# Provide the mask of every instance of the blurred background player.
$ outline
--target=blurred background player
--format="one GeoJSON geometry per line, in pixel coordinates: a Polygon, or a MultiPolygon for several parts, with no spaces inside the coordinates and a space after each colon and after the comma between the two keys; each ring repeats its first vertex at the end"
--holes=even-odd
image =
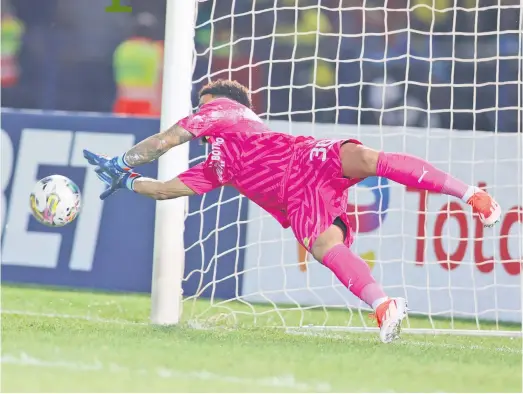
{"type": "Polygon", "coordinates": [[[266,210],[285,228],[291,227],[298,241],[320,262],[331,270],[352,293],[373,308],[380,331],[380,339],[386,343],[398,338],[402,320],[406,317],[407,304],[404,298],[389,298],[372,276],[368,265],[356,254],[349,249],[354,239],[346,211],[348,188],[369,176],[381,176],[407,186],[453,196],[461,199],[472,207],[486,227],[499,221],[501,213],[500,207],[489,194],[473,186],[469,186],[420,158],[402,153],[379,152],[363,146],[357,140],[318,140],[312,137],[300,137],[270,131],[250,108],[252,104],[248,89],[234,81],[217,81],[204,87],[200,93],[200,111],[183,119],[169,129],[144,140],[120,156],[109,159],[84,151],[89,163],[97,166],[96,173],[109,187],[100,197],[104,199],[122,187],[159,200],[206,193],[221,186],[231,186],[266,210]],[[154,161],[171,148],[194,138],[202,138],[213,145],[208,159],[167,182],[146,178],[132,171],[133,167],[154,161]]]}
{"type": "Polygon", "coordinates": [[[12,106],[16,104],[16,100],[13,96],[15,93],[15,88],[18,84],[20,71],[17,57],[21,47],[24,30],[24,24],[14,15],[8,2],[4,0],[1,1],[1,43],[0,48],[1,64],[0,68],[2,105],[7,106],[12,106]]]}
{"type": "Polygon", "coordinates": [[[114,51],[113,64],[116,86],[116,100],[114,106],[114,113],[123,114],[149,116],[159,116],[161,108],[161,97],[163,54],[163,44],[156,39],[159,25],[157,19],[153,14],[144,12],[137,16],[136,23],[133,36],[121,43],[114,51]]]}

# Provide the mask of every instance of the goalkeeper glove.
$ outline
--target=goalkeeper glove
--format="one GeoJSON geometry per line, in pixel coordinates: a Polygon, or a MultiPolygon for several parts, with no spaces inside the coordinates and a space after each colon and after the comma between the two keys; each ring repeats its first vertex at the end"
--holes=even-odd
{"type": "MultiPolygon", "coordinates": [[[[104,169],[113,173],[119,173],[123,174],[127,172],[132,170],[132,167],[127,164],[124,159],[125,154],[124,154],[110,159],[103,155],[94,155],[99,158],[103,158],[107,160],[104,164],[104,169]]],[[[84,157],[89,161],[89,157],[85,156],[85,152],[93,154],[91,152],[84,150],[84,157]]],[[[95,164],[93,163],[89,162],[91,164],[95,164]]]]}
{"type": "Polygon", "coordinates": [[[125,188],[133,190],[134,181],[142,176],[140,174],[130,171],[130,168],[126,167],[121,167],[120,163],[121,157],[117,157],[110,159],[104,156],[98,155],[84,149],[83,153],[89,164],[96,166],[95,171],[99,179],[109,187],[99,196],[102,201],[120,189],[125,188]]]}

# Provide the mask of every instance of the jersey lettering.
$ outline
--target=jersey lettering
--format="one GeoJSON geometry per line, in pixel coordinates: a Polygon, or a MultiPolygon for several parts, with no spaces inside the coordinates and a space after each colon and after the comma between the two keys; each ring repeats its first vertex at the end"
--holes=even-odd
{"type": "Polygon", "coordinates": [[[320,140],[315,146],[315,148],[311,149],[309,158],[310,158],[311,162],[314,158],[319,157],[321,158],[321,161],[325,161],[327,157],[327,151],[330,147],[336,143],[336,141],[332,140],[320,140]]]}
{"type": "Polygon", "coordinates": [[[320,147],[322,148],[315,148],[311,149],[310,154],[310,158],[311,162],[315,157],[321,157],[321,161],[325,161],[327,156],[327,153],[326,148],[320,147]]]}
{"type": "Polygon", "coordinates": [[[211,161],[212,165],[216,172],[218,178],[222,183],[223,179],[223,175],[225,168],[225,162],[222,158],[221,146],[225,142],[223,138],[219,137],[211,144],[211,161]]]}

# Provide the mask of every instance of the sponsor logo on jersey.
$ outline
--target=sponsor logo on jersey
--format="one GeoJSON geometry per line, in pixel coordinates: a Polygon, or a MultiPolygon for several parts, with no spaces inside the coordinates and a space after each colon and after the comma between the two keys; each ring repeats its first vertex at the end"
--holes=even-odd
{"type": "Polygon", "coordinates": [[[215,171],[220,182],[224,181],[223,180],[223,176],[225,169],[225,163],[222,157],[221,146],[225,142],[223,138],[219,137],[211,144],[211,164],[215,171]]]}

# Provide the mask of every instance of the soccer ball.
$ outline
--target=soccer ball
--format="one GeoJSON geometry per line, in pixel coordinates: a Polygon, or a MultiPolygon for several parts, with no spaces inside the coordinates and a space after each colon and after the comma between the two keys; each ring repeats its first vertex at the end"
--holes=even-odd
{"type": "Polygon", "coordinates": [[[45,225],[51,227],[61,227],[75,220],[81,208],[81,194],[79,188],[73,181],[66,177],[59,175],[51,175],[40,180],[36,184],[30,196],[30,205],[32,213],[36,220],[45,225]]]}

